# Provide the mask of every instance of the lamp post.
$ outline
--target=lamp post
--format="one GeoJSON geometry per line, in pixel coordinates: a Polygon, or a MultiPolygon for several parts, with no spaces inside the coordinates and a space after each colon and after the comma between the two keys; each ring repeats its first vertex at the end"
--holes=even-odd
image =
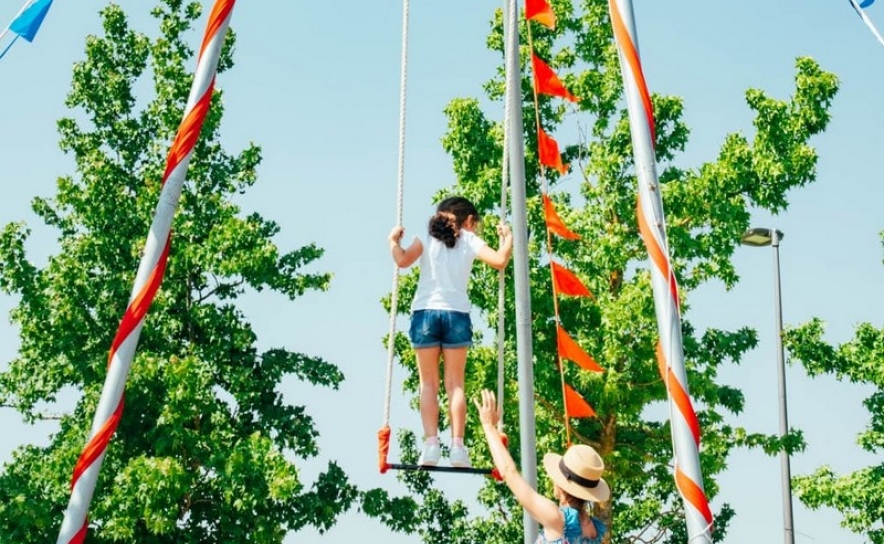
{"type": "MultiPolygon", "coordinates": [[[[783,344],[782,304],[779,257],[779,244],[783,237],[783,233],[775,229],[761,228],[751,228],[745,232],[741,238],[741,244],[756,247],[772,246],[773,250],[775,282],[774,286],[775,292],[776,339],[778,371],[779,423],[780,439],[784,438],[788,432],[788,423],[784,349],[783,344]]],[[[780,453],[782,488],[782,502],[784,522],[784,544],[794,544],[790,463],[789,453],[784,449],[780,453]]]]}

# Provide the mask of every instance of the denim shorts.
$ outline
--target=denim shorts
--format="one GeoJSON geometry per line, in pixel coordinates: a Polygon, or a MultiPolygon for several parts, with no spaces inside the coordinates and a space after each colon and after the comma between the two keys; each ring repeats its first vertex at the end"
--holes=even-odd
{"type": "Polygon", "coordinates": [[[432,347],[453,348],[468,347],[472,345],[472,327],[469,313],[450,310],[440,310],[429,309],[425,310],[417,310],[412,313],[409,335],[413,348],[428,348],[432,347]]]}

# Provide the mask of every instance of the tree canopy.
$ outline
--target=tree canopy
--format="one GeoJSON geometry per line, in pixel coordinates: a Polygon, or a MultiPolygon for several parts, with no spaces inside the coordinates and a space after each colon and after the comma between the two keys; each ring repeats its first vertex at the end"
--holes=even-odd
{"type": "MultiPolygon", "coordinates": [[[[884,339],[884,328],[865,323],[858,325],[853,339],[839,345],[833,345],[824,338],[825,328],[823,321],[818,318],[787,331],[784,339],[791,359],[800,363],[810,375],[831,374],[841,381],[869,386],[874,390],[862,403],[871,415],[867,427],[857,438],[857,446],[870,453],[879,455],[884,448],[884,339]]],[[[820,467],[815,473],[793,478],[793,485],[798,498],[810,508],[831,507],[842,513],[844,526],[857,533],[865,534],[873,544],[884,544],[884,463],[879,463],[840,476],[829,466],[820,467]]]]}

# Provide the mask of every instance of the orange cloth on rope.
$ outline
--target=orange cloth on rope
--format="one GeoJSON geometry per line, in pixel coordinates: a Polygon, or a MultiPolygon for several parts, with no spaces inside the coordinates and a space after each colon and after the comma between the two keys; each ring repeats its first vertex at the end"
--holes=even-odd
{"type": "Polygon", "coordinates": [[[378,430],[378,465],[380,473],[386,473],[389,469],[390,466],[387,460],[389,454],[391,430],[389,426],[385,426],[378,430]]]}

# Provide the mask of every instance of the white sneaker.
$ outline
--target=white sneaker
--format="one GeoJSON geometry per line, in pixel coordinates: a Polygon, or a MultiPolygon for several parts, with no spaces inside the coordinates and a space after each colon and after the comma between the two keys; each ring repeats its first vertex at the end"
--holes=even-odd
{"type": "Polygon", "coordinates": [[[449,455],[449,459],[451,466],[458,468],[467,468],[471,467],[471,462],[467,448],[463,446],[452,446],[449,455]]]}
{"type": "Polygon", "coordinates": [[[418,465],[425,466],[436,466],[441,458],[441,448],[439,444],[429,444],[425,443],[421,454],[418,461],[418,465]]]}

